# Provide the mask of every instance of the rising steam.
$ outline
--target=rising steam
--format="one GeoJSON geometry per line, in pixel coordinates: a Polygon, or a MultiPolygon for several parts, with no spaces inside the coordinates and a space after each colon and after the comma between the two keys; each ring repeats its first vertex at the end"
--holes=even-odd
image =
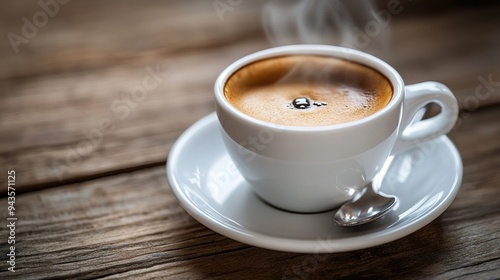
{"type": "Polygon", "coordinates": [[[386,51],[389,45],[390,35],[388,26],[391,19],[391,14],[377,7],[372,0],[368,1],[316,0],[280,0],[267,3],[263,8],[262,19],[264,30],[269,41],[275,46],[294,44],[323,44],[343,46],[376,54],[386,51]]]}

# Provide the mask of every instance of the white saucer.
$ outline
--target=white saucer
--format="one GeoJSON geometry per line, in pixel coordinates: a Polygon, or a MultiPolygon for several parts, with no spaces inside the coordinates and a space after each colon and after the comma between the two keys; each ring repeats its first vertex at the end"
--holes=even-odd
{"type": "Polygon", "coordinates": [[[394,156],[379,191],[398,197],[398,203],[388,215],[372,223],[352,228],[340,228],[332,222],[333,211],[314,214],[298,214],[279,210],[263,202],[253,193],[248,184],[235,169],[234,165],[226,151],[221,138],[221,127],[214,112],[200,120],[183,133],[172,148],[168,159],[167,174],[171,188],[179,202],[188,213],[205,226],[225,236],[244,243],[259,247],[283,251],[309,253],[325,253],[355,250],[375,246],[401,238],[423,227],[439,216],[452,202],[460,186],[463,171],[459,152],[446,136],[425,144],[419,148],[394,156]]]}

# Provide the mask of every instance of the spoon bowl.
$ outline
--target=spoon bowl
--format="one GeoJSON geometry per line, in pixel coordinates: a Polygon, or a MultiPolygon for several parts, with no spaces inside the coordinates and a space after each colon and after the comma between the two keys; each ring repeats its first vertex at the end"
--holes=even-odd
{"type": "Polygon", "coordinates": [[[360,225],[373,221],[381,217],[391,210],[397,201],[395,197],[382,195],[376,192],[373,188],[372,183],[369,183],[360,194],[359,194],[352,200],[343,204],[336,212],[333,219],[338,226],[344,227],[348,227],[360,225]]]}

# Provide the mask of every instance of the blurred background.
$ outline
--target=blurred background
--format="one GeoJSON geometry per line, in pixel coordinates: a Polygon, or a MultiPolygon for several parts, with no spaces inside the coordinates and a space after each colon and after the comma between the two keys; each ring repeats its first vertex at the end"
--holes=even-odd
{"type": "Polygon", "coordinates": [[[462,108],[469,112],[499,102],[498,92],[485,98],[470,98],[481,79],[499,79],[500,75],[500,4],[496,1],[421,1],[399,0],[371,1],[260,1],[234,0],[192,1],[96,1],[41,0],[2,2],[0,11],[0,150],[2,167],[17,168],[24,189],[32,189],[122,172],[127,170],[164,164],[170,146],[180,133],[196,120],[214,110],[212,88],[215,78],[230,63],[247,54],[269,47],[293,43],[317,43],[343,45],[374,54],[390,63],[400,72],[407,83],[435,80],[445,83],[454,91],[462,108]],[[144,90],[139,87],[149,74],[155,79],[150,88],[144,90]]]}

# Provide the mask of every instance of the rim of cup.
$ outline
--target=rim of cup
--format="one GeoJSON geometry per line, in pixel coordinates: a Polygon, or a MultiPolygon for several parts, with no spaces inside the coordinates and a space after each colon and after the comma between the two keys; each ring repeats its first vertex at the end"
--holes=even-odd
{"type": "Polygon", "coordinates": [[[214,87],[216,102],[228,112],[235,117],[243,119],[246,121],[259,126],[271,127],[275,129],[286,131],[322,131],[343,129],[369,122],[388,112],[396,106],[401,103],[404,93],[404,83],[402,77],[394,68],[384,61],[370,54],[360,51],[343,47],[326,45],[299,44],[276,47],[263,50],[250,54],[239,59],[231,64],[221,72],[216,81],[214,87]],[[334,57],[360,64],[373,68],[389,79],[393,88],[393,95],[389,103],[382,109],[367,117],[357,120],[339,124],[332,125],[310,126],[298,126],[282,125],[257,119],[243,113],[236,108],[225,98],[224,91],[224,87],[226,82],[232,74],[247,65],[253,62],[286,55],[313,55],[334,57]]]}

